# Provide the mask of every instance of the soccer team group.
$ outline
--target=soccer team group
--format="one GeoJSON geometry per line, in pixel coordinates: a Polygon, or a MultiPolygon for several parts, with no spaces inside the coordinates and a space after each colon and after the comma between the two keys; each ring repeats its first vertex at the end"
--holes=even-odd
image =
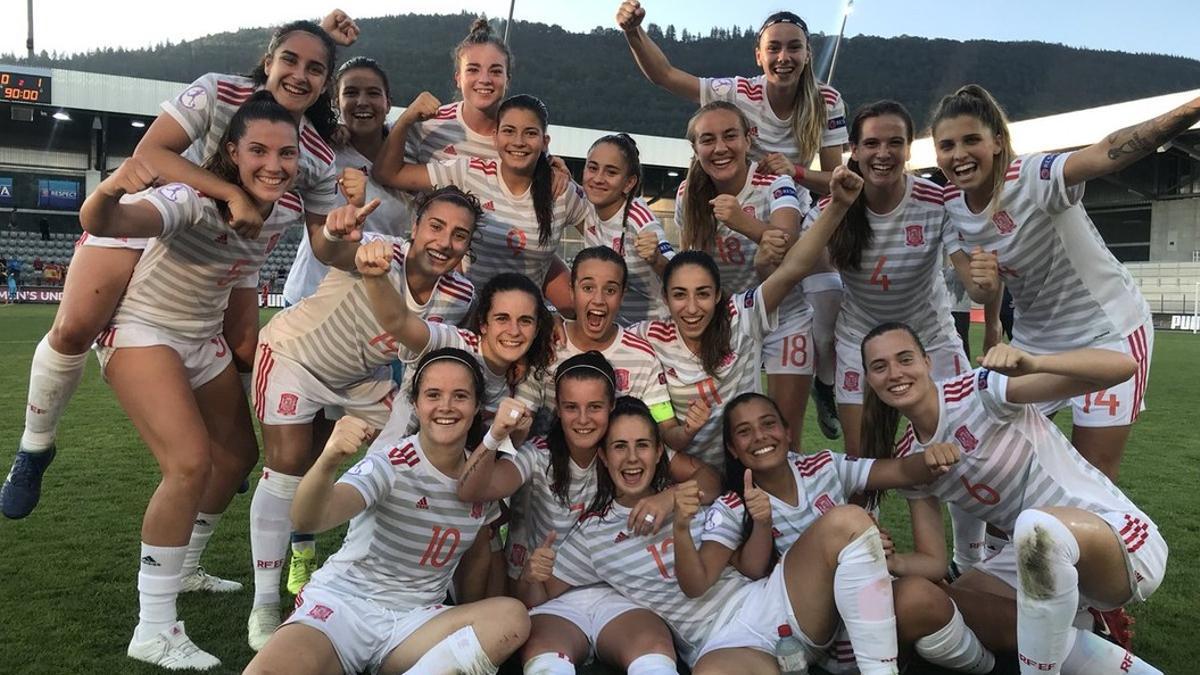
{"type": "Polygon", "coordinates": [[[133,154],[88,197],[80,213],[84,230],[53,327],[34,352],[24,436],[2,493],[4,515],[22,519],[36,507],[60,419],[90,352],[163,473],[143,519],[137,583],[140,610],[127,655],[169,669],[208,669],[221,662],[189,640],[175,610],[179,592],[241,590],[199,567],[202,553],[224,511],[260,458],[250,414],[260,421],[265,455],[249,513],[255,595],[247,623],[251,672],[493,673],[512,657],[530,674],[560,675],[594,658],[636,675],[675,673],[680,662],[696,673],[899,672],[902,654],[965,673],[991,673],[998,655],[1015,653],[1021,673],[1135,674],[1160,672],[1122,647],[1122,606],[1148,597],[1163,580],[1168,547],[1154,523],[1113,484],[1131,427],[1142,408],[1154,336],[1149,309],[1127,271],[1111,256],[1081,205],[1085,182],[1126,167],[1200,120],[1200,99],[1074,152],[1016,156],[1002,109],[981,86],[968,85],[940,99],[931,123],[943,186],[905,172],[915,125],[903,106],[884,99],[848,113],[838,92],[814,80],[807,25],[790,11],[768,16],[756,37],[757,77],[700,78],[674,67],[641,26],[646,10],[626,0],[616,14],[638,66],[651,82],[700,106],[686,126],[694,157],[675,203],[682,244],[677,250],[642,197],[638,146],[628,134],[603,135],[590,148],[580,184],[549,150],[547,107],[534,96],[508,94],[514,57],[481,19],[452,51],[456,104],[421,93],[389,128],[389,78],[375,61],[359,56],[335,67],[336,46],[353,44],[359,28],[344,12],[279,27],[250,76],[207,74],[167,103],[133,154]],[[256,272],[288,228],[306,232],[284,292],[289,305],[259,330],[256,272]],[[952,319],[949,284],[988,308],[986,350],[972,370],[952,319]],[[898,550],[873,517],[887,489],[908,500],[914,550],[898,550]],[[844,434],[844,452],[798,452],[811,387],[826,435],[844,434]],[[350,522],[342,547],[317,567],[313,535],[350,522]],[[566,229],[575,227],[588,245],[567,266],[555,255],[566,229]],[[1003,343],[996,318],[1005,286],[1016,309],[1009,343],[1003,343]],[[281,611],[281,583],[287,555],[295,610],[281,611]],[[1069,439],[1046,416],[1067,407],[1074,421],[1069,439]],[[943,502],[952,518],[953,545],[943,536],[943,502]]]}

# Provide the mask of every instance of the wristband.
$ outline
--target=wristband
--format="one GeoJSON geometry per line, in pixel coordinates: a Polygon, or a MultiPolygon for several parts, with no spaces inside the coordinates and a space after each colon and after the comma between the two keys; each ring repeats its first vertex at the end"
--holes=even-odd
{"type": "Polygon", "coordinates": [[[322,235],[327,241],[336,243],[343,241],[343,237],[340,235],[335,235],[328,230],[327,225],[322,225],[322,235]]]}
{"type": "Polygon", "coordinates": [[[498,439],[493,435],[490,429],[482,440],[482,444],[487,450],[516,456],[517,452],[509,436],[502,439],[498,439]]]}
{"type": "Polygon", "coordinates": [[[795,171],[792,177],[795,182],[803,181],[806,175],[806,170],[803,166],[799,165],[795,165],[795,171]]]}

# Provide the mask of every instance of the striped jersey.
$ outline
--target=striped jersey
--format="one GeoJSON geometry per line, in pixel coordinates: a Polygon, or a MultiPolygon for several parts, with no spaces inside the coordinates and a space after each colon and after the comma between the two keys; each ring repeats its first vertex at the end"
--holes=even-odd
{"type": "Polygon", "coordinates": [[[588,207],[583,236],[586,247],[607,246],[623,256],[628,269],[626,289],[617,319],[620,324],[626,326],[645,320],[665,319],[669,317],[663,297],[661,279],[651,266],[638,255],[635,243],[638,234],[647,229],[655,233],[659,242],[659,252],[668,260],[674,257],[675,252],[666,235],[661,223],[640,196],[631,203],[626,219],[624,207],[608,219],[601,219],[593,207],[588,207]]]}
{"type": "MultiPolygon", "coordinates": [[[[700,78],[700,105],[705,105],[712,101],[721,100],[735,104],[749,119],[755,143],[751,150],[751,157],[757,160],[768,154],[778,152],[787,157],[792,163],[807,167],[813,158],[799,156],[791,120],[779,118],[772,109],[766,95],[766,78],[762,75],[750,78],[740,77],[700,78]]],[[[818,84],[819,89],[825,104],[826,125],[820,143],[821,147],[840,147],[849,141],[848,137],[845,102],[838,91],[828,85],[818,84]]]]}
{"type": "MultiPolygon", "coordinates": [[[[273,317],[261,331],[260,340],[271,345],[273,350],[302,364],[317,378],[333,389],[344,388],[370,377],[377,369],[388,365],[397,356],[397,343],[375,319],[361,276],[332,268],[311,295],[273,317]]],[[[427,321],[456,325],[464,319],[474,295],[473,284],[457,272],[451,271],[439,278],[425,305],[413,311],[427,321]]],[[[387,276],[392,285],[404,295],[408,295],[404,264],[411,243],[395,237],[367,234],[367,240],[376,238],[392,242],[393,260],[387,276]]]]}
{"type": "MultiPolygon", "coordinates": [[[[951,346],[957,339],[951,312],[951,303],[943,275],[943,238],[955,239],[954,230],[947,225],[941,187],[925,179],[908,175],[906,179],[906,192],[899,205],[888,214],[878,214],[866,209],[873,240],[863,249],[859,270],[839,269],[844,286],[842,306],[836,325],[836,338],[856,346],[868,332],[881,323],[902,320],[914,329],[928,350],[951,346]]],[[[826,196],[806,217],[805,228],[815,221],[820,211],[830,201],[826,196]]]]}
{"type": "Polygon", "coordinates": [[[568,458],[569,484],[566,503],[562,503],[551,489],[552,479],[549,472],[550,462],[550,448],[543,437],[532,437],[520,448],[515,456],[502,455],[500,461],[511,462],[517,469],[523,481],[522,491],[527,492],[527,498],[523,500],[523,517],[510,520],[507,556],[510,568],[521,568],[530,552],[535,549],[551,530],[556,532],[558,541],[563,541],[595,496],[597,490],[596,459],[583,468],[568,458]]]}
{"type": "Polygon", "coordinates": [[[492,136],[476,133],[467,126],[462,117],[462,101],[442,105],[433,118],[415,123],[408,129],[406,141],[406,160],[413,163],[424,164],[440,161],[474,157],[486,159],[499,159],[492,136]]]}
{"type": "MultiPolygon", "coordinates": [[[[160,107],[181,126],[193,142],[182,156],[199,165],[217,152],[221,140],[234,113],[259,87],[251,79],[234,75],[209,73],[200,77],[175,98],[162,103],[160,107]]],[[[324,215],[345,202],[337,193],[337,177],[334,152],[321,137],[306,116],[301,121],[299,130],[300,166],[293,189],[300,193],[304,200],[304,208],[310,213],[324,215]]]]}
{"type": "MultiPolygon", "coordinates": [[[[789,454],[787,464],[790,469],[797,488],[797,503],[793,505],[768,493],[771,506],[775,550],[782,555],[792,547],[803,533],[822,516],[837,506],[848,504],[849,497],[865,490],[873,461],[826,450],[814,454],[804,455],[789,454]]],[[[705,525],[705,539],[714,541],[732,550],[739,548],[743,541],[744,502],[735,492],[728,492],[713,503],[709,510],[705,525]]]]}
{"type": "Polygon", "coordinates": [[[1081,204],[1085,185],[1067,186],[1062,173],[1068,152],[1020,156],[1010,164],[997,209],[972,214],[961,191],[948,185],[945,192],[946,208],[957,236],[950,250],[972,251],[977,245],[998,254],[1001,277],[1014,299],[1013,345],[1035,353],[1061,352],[1124,338],[1150,319],[1150,309],[1127,269],[1112,255],[1081,204]]]}
{"type": "MultiPolygon", "coordinates": [[[[798,188],[791,177],[760,173],[757,163],[751,162],[745,184],[735,197],[743,210],[752,217],[764,223],[768,223],[772,213],[779,209],[794,209],[799,213],[798,222],[802,222],[809,203],[809,192],[803,188],[798,188]]],[[[758,243],[718,221],[716,232],[716,251],[712,252],[720,274],[722,288],[731,293],[745,291],[758,285],[759,279],[753,262],[758,251],[758,243]]],[[[811,316],[811,308],[805,299],[801,286],[797,285],[785,298],[778,313],[788,321],[799,322],[811,316]]],[[[675,204],[675,220],[682,233],[688,228],[684,207],[687,181],[680,184],[675,204]]]]}
{"type": "Polygon", "coordinates": [[[356,488],[366,503],[365,509],[351,520],[343,545],[313,574],[312,584],[381,604],[389,609],[403,611],[443,603],[459,560],[481,534],[481,529],[500,515],[497,502],[463,502],[456,497],[457,477],[447,476],[433,466],[421,448],[418,436],[414,435],[396,441],[380,436],[366,455],[337,481],[356,488]]]}
{"type": "Polygon", "coordinates": [[[948,472],[927,485],[899,492],[907,497],[918,498],[933,495],[943,502],[956,504],[972,515],[1012,535],[1018,514],[1025,509],[1052,506],[1074,507],[1098,514],[1117,511],[1135,514],[1145,523],[1152,522],[1105,476],[1083,458],[1053,422],[1040,413],[1035,405],[1019,405],[1007,401],[1008,377],[986,369],[978,369],[968,374],[937,383],[939,409],[938,428],[929,440],[921,442],[910,424],[896,446],[895,453],[899,458],[922,451],[931,443],[954,443],[960,447],[960,460],[948,472]]]}
{"type": "Polygon", "coordinates": [[[163,224],[162,234],[152,240],[139,260],[112,321],[113,325],[133,323],[157,327],[186,340],[206,340],[221,333],[229,293],[245,277],[254,277],[287,228],[304,225],[304,204],[294,193],[286,193],[272,208],[257,239],[244,239],[229,227],[212,199],[203,196],[187,185],[173,183],[122,198],[124,202],[145,200],[158,210],[163,224]]]}
{"type": "MultiPolygon", "coordinates": [[[[415,210],[412,196],[405,192],[379,185],[371,176],[372,160],[365,157],[348,143],[335,151],[335,168],[339,173],[346,168],[358,169],[367,175],[365,203],[369,203],[374,199],[380,199],[380,206],[368,216],[363,228],[363,232],[373,232],[400,237],[407,237],[412,227],[415,210]]],[[[312,252],[307,229],[298,248],[283,289],[284,301],[292,306],[312,294],[330,268],[318,260],[312,252]]]]}
{"type": "Polygon", "coordinates": [[[762,392],[760,375],[764,337],[777,326],[777,312],[767,313],[763,303],[761,288],[756,287],[746,292],[732,295],[726,305],[731,325],[730,351],[712,377],[707,373],[700,358],[688,348],[673,321],[651,321],[634,325],[630,330],[650,343],[662,366],[677,420],[683,425],[691,400],[699,398],[710,406],[710,416],[685,452],[719,469],[725,464],[720,425],[724,403],[743,392],[762,392]]]}
{"type": "Polygon", "coordinates": [[[532,279],[540,286],[556,253],[565,228],[581,225],[585,220],[589,204],[578,185],[572,184],[553,202],[552,235],[544,245],[538,243],[539,229],[531,190],[521,195],[512,194],[501,177],[499,160],[471,158],[430,163],[426,165],[431,183],[438,186],[451,184],[475,194],[482,203],[485,217],[476,224],[476,234],[472,246],[475,258],[468,267],[467,276],[480,288],[493,277],[504,272],[515,272],[532,279]]]}
{"type": "MultiPolygon", "coordinates": [[[[618,332],[610,345],[600,352],[614,369],[616,396],[632,396],[641,400],[652,410],[656,405],[671,402],[663,369],[653,348],[647,340],[620,326],[615,326],[618,332]]],[[[557,366],[573,356],[583,353],[571,340],[569,331],[564,330],[566,340],[556,345],[556,362],[552,368],[548,369],[545,387],[547,407],[554,407],[556,398],[554,377],[557,366]]]]}
{"type": "MultiPolygon", "coordinates": [[[[669,522],[655,535],[640,536],[627,529],[626,524],[631,510],[614,502],[605,513],[585,515],[557,549],[554,576],[567,584],[577,587],[605,582],[633,602],[654,612],[666,622],[675,635],[680,656],[691,664],[713,630],[721,626],[720,616],[730,617],[744,601],[750,582],[731,566],[725,567],[712,587],[700,598],[688,598],[676,581],[673,529],[669,522]]],[[[706,513],[702,510],[691,520],[690,529],[694,541],[698,546],[702,540],[706,513]]]]}

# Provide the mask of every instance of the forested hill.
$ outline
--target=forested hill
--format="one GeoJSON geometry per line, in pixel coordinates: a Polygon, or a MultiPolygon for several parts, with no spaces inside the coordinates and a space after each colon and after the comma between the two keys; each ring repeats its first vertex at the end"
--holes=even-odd
{"type": "MultiPolygon", "coordinates": [[[[977,82],[991,89],[1015,120],[1200,87],[1200,61],[1168,56],[1079,49],[1037,42],[958,41],[912,37],[884,38],[864,36],[843,41],[834,83],[851,107],[880,98],[894,98],[905,104],[921,122],[939,97],[964,83],[977,82]]],[[[554,123],[680,137],[693,106],[651,86],[639,73],[619,30],[601,26],[586,34],[568,32],[557,26],[518,21],[513,24],[511,44],[516,55],[512,93],[533,93],[547,102],[554,123]]],[[[452,98],[450,50],[463,35],[473,17],[463,15],[408,15],[359,20],[363,32],[357,44],[339,54],[339,62],[351,55],[368,55],[380,61],[391,75],[394,102],[402,106],[426,88],[444,100],[452,98]]],[[[265,47],[270,32],[263,28],[214,35],[192,41],[140,50],[105,50],[79,55],[40,55],[33,65],[187,82],[206,72],[248,72],[265,47]]],[[[756,74],[753,56],[754,37],[750,28],[716,28],[702,37],[652,25],[647,28],[677,66],[698,75],[756,74]]],[[[826,64],[832,38],[816,35],[814,53],[826,64]]],[[[2,61],[25,62],[12,55],[0,55],[2,61]]]]}

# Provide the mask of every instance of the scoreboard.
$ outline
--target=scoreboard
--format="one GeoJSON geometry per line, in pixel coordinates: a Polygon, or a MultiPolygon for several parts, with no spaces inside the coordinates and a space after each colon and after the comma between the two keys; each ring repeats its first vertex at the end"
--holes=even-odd
{"type": "Polygon", "coordinates": [[[34,74],[8,69],[0,69],[0,101],[45,104],[51,104],[51,77],[47,75],[34,74]]]}

